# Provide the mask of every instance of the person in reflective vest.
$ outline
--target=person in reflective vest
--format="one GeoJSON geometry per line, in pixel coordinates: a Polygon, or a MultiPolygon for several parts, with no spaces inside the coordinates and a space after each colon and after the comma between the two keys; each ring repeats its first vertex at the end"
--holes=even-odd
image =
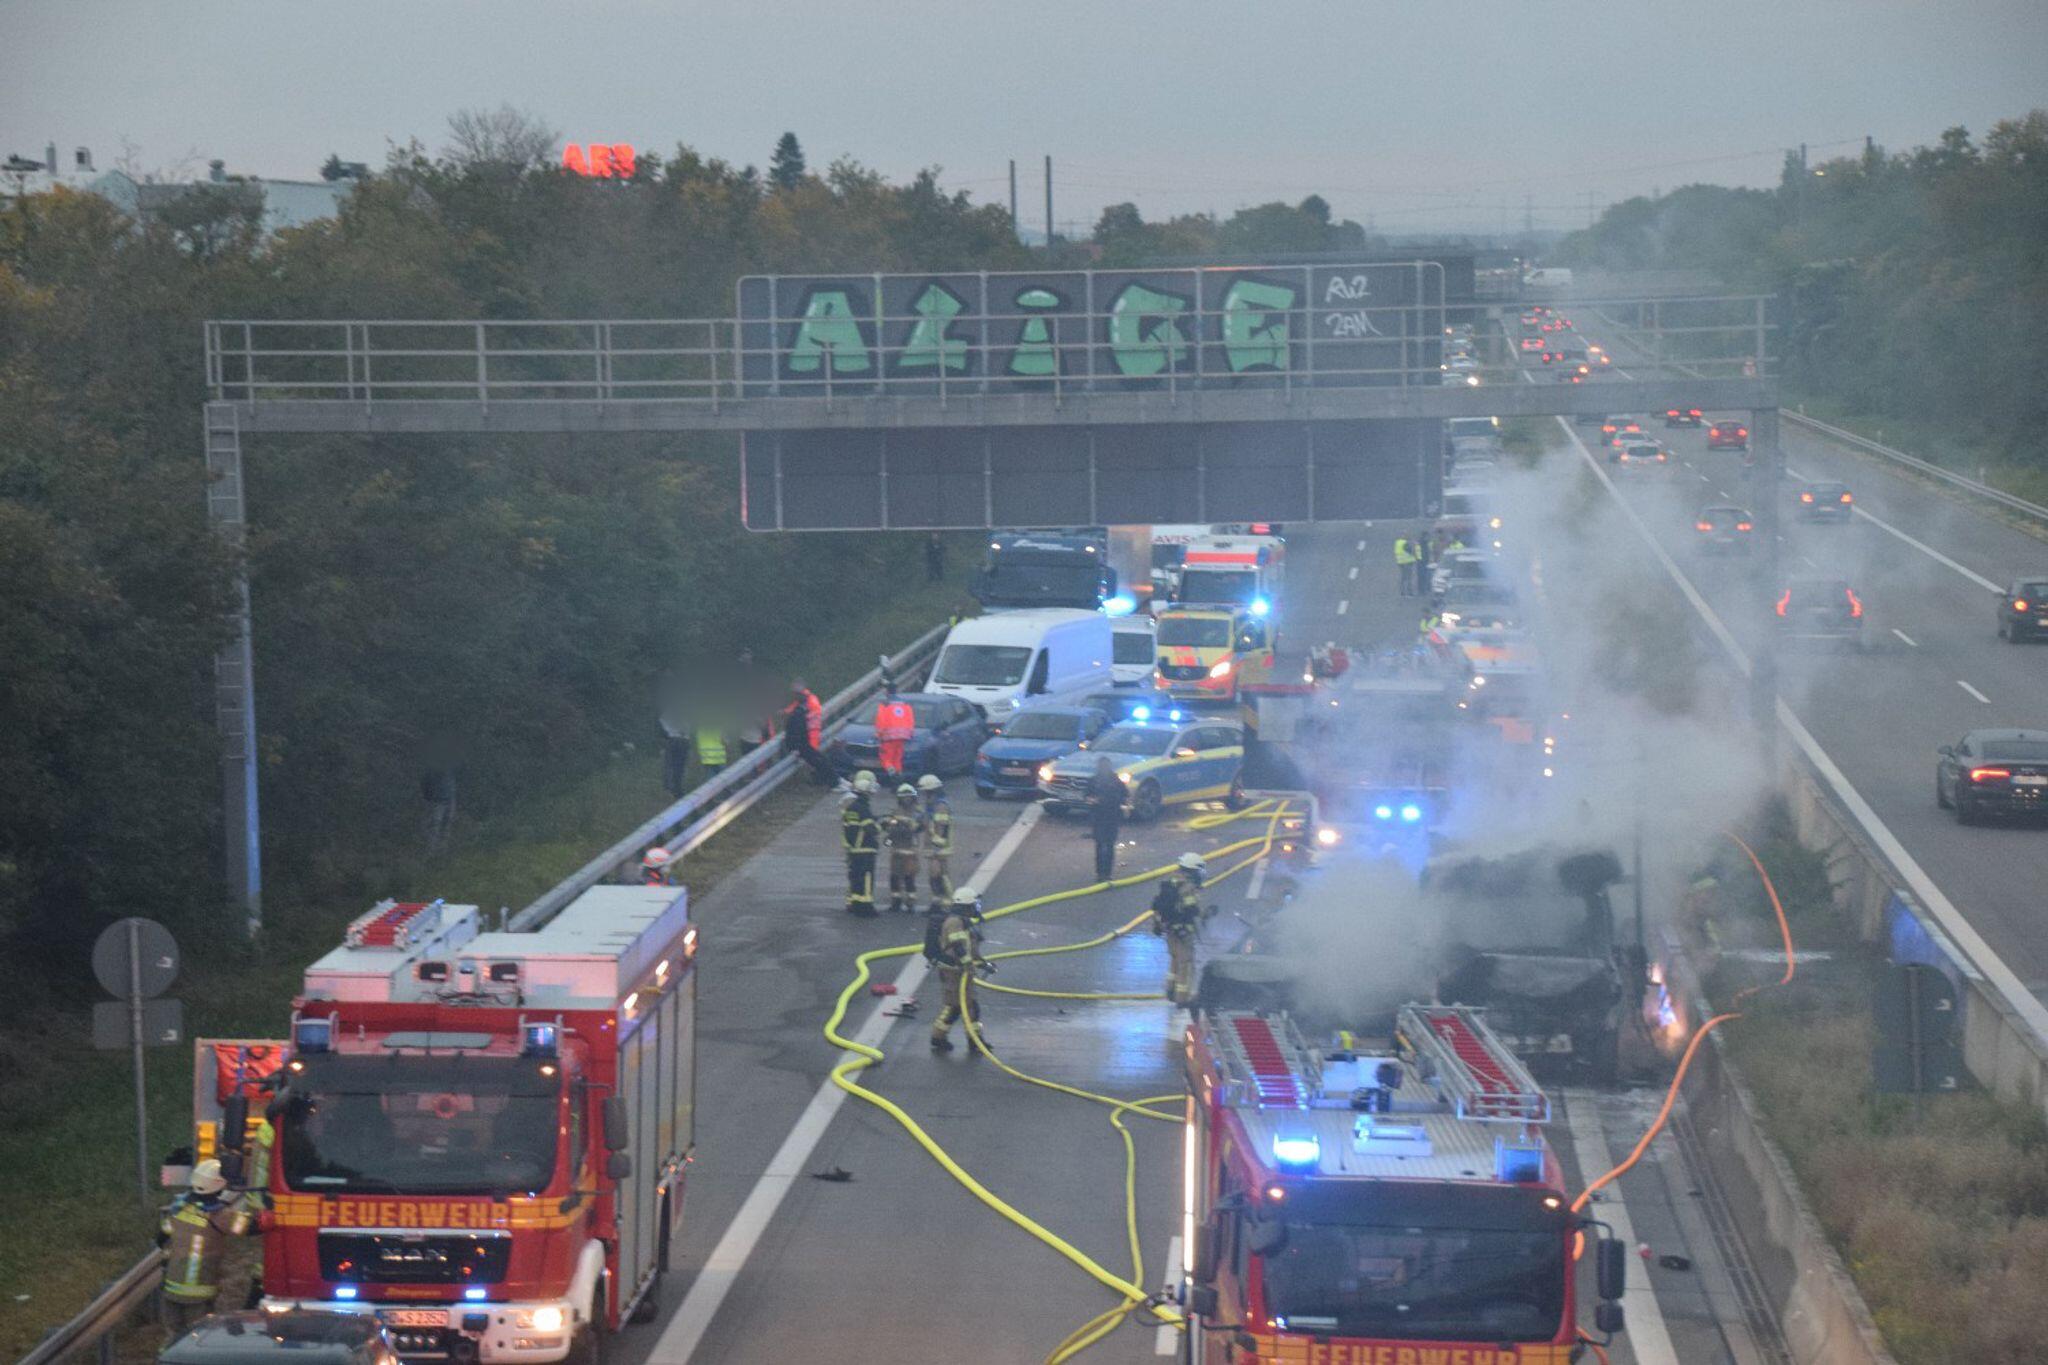
{"type": "Polygon", "coordinates": [[[165,1327],[173,1339],[211,1313],[218,1294],[227,1237],[245,1232],[250,1224],[240,1200],[230,1195],[220,1162],[210,1158],[194,1166],[188,1190],[164,1210],[157,1241],[166,1253],[162,1291],[165,1327]]]}
{"type": "Polygon", "coordinates": [[[907,782],[897,787],[895,808],[880,820],[883,841],[889,852],[890,892],[890,910],[907,914],[914,910],[923,832],[923,821],[915,788],[907,782]]]}
{"type": "Polygon", "coordinates": [[[1413,596],[1417,590],[1417,574],[1418,556],[1407,536],[1396,537],[1393,552],[1398,571],[1400,596],[1413,596]]]}
{"type": "Polygon", "coordinates": [[[891,685],[883,702],[878,705],[875,722],[879,753],[879,763],[885,779],[899,781],[903,775],[905,748],[915,731],[915,713],[910,704],[899,697],[891,685]]]}
{"type": "Polygon", "coordinates": [[[1172,1004],[1185,1004],[1192,1000],[1194,987],[1195,943],[1205,914],[1199,898],[1206,873],[1206,862],[1199,854],[1189,853],[1180,856],[1176,874],[1162,883],[1151,905],[1153,933],[1165,939],[1169,954],[1169,972],[1164,993],[1172,1004]]]}
{"type": "Polygon", "coordinates": [[[874,904],[874,872],[880,841],[880,829],[869,800],[877,785],[871,773],[863,772],[857,775],[841,802],[842,844],[846,856],[848,883],[846,913],[871,918],[877,913],[874,904]]]}
{"type": "Polygon", "coordinates": [[[981,1028],[974,981],[977,970],[993,974],[993,966],[981,956],[982,932],[982,906],[976,893],[964,887],[953,894],[949,907],[929,914],[926,954],[937,968],[941,1006],[930,1033],[930,1047],[935,1051],[952,1051],[951,1034],[953,1025],[963,1018],[963,1008],[970,1032],[988,1042],[981,1028]]]}
{"type": "Polygon", "coordinates": [[[708,780],[722,771],[728,760],[728,753],[723,730],[717,723],[708,723],[700,726],[695,733],[695,748],[702,775],[702,780],[708,780]]]}
{"type": "Polygon", "coordinates": [[[951,901],[953,891],[950,875],[950,856],[953,844],[953,819],[942,779],[933,774],[925,774],[917,783],[923,802],[924,842],[931,910],[938,911],[951,901]]]}
{"type": "Polygon", "coordinates": [[[801,679],[792,682],[792,699],[781,714],[786,748],[810,767],[814,781],[822,785],[830,781],[832,773],[830,764],[821,751],[823,706],[816,696],[801,679]]]}

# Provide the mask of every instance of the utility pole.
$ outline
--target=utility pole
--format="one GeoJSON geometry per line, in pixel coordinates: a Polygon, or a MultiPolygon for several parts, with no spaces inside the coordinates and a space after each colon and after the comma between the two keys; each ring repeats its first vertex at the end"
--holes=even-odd
{"type": "Polygon", "coordinates": [[[1018,216],[1018,186],[1016,161],[1013,157],[1008,163],[1009,185],[1009,207],[1012,224],[1013,237],[1018,236],[1019,221],[1018,216]]]}
{"type": "Polygon", "coordinates": [[[1045,232],[1047,249],[1049,253],[1053,245],[1054,227],[1053,160],[1049,154],[1044,157],[1045,232]]]}

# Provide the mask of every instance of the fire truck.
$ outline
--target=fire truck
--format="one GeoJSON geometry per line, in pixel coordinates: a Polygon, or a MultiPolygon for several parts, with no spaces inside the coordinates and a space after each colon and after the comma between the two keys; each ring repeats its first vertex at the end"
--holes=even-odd
{"type": "Polygon", "coordinates": [[[532,1362],[598,1359],[604,1337],[648,1307],[682,1213],[685,1175],[693,1151],[696,934],[681,887],[592,888],[535,931],[483,931],[475,906],[383,902],[352,923],[340,945],[307,968],[285,1042],[201,1040],[197,1149],[268,1192],[263,1275],[265,1306],[376,1314],[406,1358],[532,1362]],[[267,1154],[253,1138],[267,1117],[275,1136],[267,1154]]]}
{"type": "MultiPolygon", "coordinates": [[[[1591,1224],[1570,1213],[1560,1164],[1543,1136],[1550,1104],[1524,1068],[1471,1008],[1412,1004],[1399,1009],[1388,1046],[1311,1048],[1287,1014],[1221,1009],[1199,1015],[1186,1032],[1189,1097],[1185,1130],[1182,1300],[1187,1315],[1186,1360],[1251,1365],[1312,1361],[1335,1365],[1565,1365],[1581,1342],[1575,1303],[1575,1253],[1591,1224]]],[[[1598,1239],[1598,1329],[1608,1337],[1621,1330],[1626,1248],[1608,1235],[1598,1239]]]]}

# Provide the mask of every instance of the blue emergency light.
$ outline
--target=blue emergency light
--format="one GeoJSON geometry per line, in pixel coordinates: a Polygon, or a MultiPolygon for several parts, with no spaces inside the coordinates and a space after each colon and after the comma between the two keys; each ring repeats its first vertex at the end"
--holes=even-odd
{"type": "Polygon", "coordinates": [[[1103,604],[1104,613],[1111,617],[1125,616],[1134,613],[1137,605],[1134,598],[1123,594],[1118,594],[1106,600],[1103,604]]]}
{"type": "Polygon", "coordinates": [[[1544,1149],[1539,1145],[1526,1145],[1514,1144],[1496,1138],[1496,1178],[1504,1183],[1527,1183],[1541,1181],[1544,1175],[1544,1149]]]}
{"type": "Polygon", "coordinates": [[[1263,617],[1269,614],[1271,604],[1267,598],[1257,597],[1250,604],[1251,613],[1255,616],[1263,617]]]}
{"type": "Polygon", "coordinates": [[[1149,706],[1139,705],[1132,708],[1131,715],[1134,720],[1145,721],[1150,719],[1151,713],[1149,706]]]}
{"type": "Polygon", "coordinates": [[[1407,823],[1415,823],[1421,819],[1422,811],[1419,805],[1411,802],[1403,805],[1400,810],[1400,818],[1407,823]]]}
{"type": "Polygon", "coordinates": [[[521,1056],[526,1057],[554,1057],[558,1055],[559,1025],[551,1023],[529,1023],[525,1025],[521,1056]]]}
{"type": "Polygon", "coordinates": [[[353,1285],[337,1285],[333,1292],[336,1300],[355,1300],[358,1295],[358,1288],[353,1285]]]}
{"type": "Polygon", "coordinates": [[[1382,804],[1375,807],[1374,814],[1378,820],[1391,820],[1394,814],[1393,806],[1382,804]]]}
{"type": "Polygon", "coordinates": [[[1169,720],[1176,722],[1180,721],[1183,717],[1183,713],[1179,709],[1175,709],[1169,712],[1169,720]]]}
{"type": "Polygon", "coordinates": [[[293,1026],[293,1049],[296,1055],[324,1054],[330,1050],[332,1038],[332,1019],[324,1016],[317,1018],[303,1018],[295,1020],[293,1026]]]}
{"type": "Polygon", "coordinates": [[[1315,1135],[1288,1135],[1276,1134],[1272,1141],[1273,1156],[1277,1165],[1283,1169],[1306,1170],[1316,1168],[1320,1157],[1320,1141],[1315,1135]]]}
{"type": "Polygon", "coordinates": [[[487,1296],[488,1291],[486,1287],[480,1286],[465,1287],[463,1295],[466,1301],[476,1302],[483,1301],[487,1296]]]}

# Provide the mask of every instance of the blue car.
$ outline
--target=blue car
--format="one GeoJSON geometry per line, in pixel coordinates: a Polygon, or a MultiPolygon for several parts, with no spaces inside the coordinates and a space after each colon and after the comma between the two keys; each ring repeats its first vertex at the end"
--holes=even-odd
{"type": "Polygon", "coordinates": [[[973,771],[976,794],[985,799],[1001,794],[1036,796],[1039,765],[1077,751],[1109,725],[1109,718],[1103,711],[1090,707],[1045,706],[1026,708],[1015,714],[1002,733],[984,742],[976,756],[973,771]]]}
{"type": "MultiPolygon", "coordinates": [[[[943,777],[965,773],[974,766],[975,754],[989,735],[986,717],[978,707],[953,696],[906,692],[899,697],[910,704],[914,713],[914,733],[905,746],[903,769],[908,778],[930,773],[943,777]]],[[[861,719],[848,723],[825,746],[826,756],[837,774],[848,777],[861,770],[880,772],[879,747],[873,723],[879,701],[864,712],[861,719]]]]}
{"type": "Polygon", "coordinates": [[[1164,690],[1152,685],[1096,692],[1087,695],[1074,704],[1101,710],[1114,722],[1181,719],[1182,704],[1164,690]]]}

